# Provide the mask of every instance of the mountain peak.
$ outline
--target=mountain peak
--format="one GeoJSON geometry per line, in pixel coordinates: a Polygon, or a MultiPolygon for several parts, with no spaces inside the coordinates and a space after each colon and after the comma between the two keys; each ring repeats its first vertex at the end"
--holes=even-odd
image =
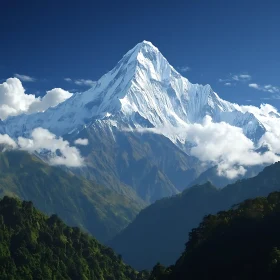
{"type": "MultiPolygon", "coordinates": [[[[225,121],[232,125],[242,127],[247,134],[252,138],[250,132],[254,133],[260,125],[253,116],[251,118],[239,111],[237,107],[230,103],[223,100],[211,89],[210,85],[204,85],[192,84],[175,70],[157,48],[151,42],[144,40],[128,51],[113,69],[101,77],[95,85],[87,91],[74,96],[58,106],[37,115],[24,116],[8,120],[0,125],[0,130],[13,136],[21,135],[23,130],[29,132],[39,124],[44,127],[59,135],[71,132],[95,120],[112,119],[120,115],[124,117],[123,125],[134,127],[141,127],[144,122],[145,126],[158,128],[167,127],[182,128],[191,123],[201,123],[206,115],[210,115],[214,122],[225,121]]],[[[174,142],[184,143],[186,139],[179,136],[171,129],[164,129],[162,133],[174,142]]],[[[116,126],[120,125],[117,120],[113,120],[116,126]]]]}
{"type": "Polygon", "coordinates": [[[151,52],[149,51],[155,52],[159,52],[159,49],[155,46],[149,41],[144,40],[144,41],[141,42],[136,45],[131,51],[134,52],[138,53],[142,51],[147,52],[151,52]]]}
{"type": "Polygon", "coordinates": [[[180,77],[180,74],[171,66],[167,60],[162,54],[157,47],[156,47],[150,42],[145,40],[139,43],[124,56],[121,62],[123,68],[128,69],[129,67],[131,73],[135,76],[136,74],[138,81],[144,78],[145,75],[146,80],[154,80],[160,82],[165,82],[170,79],[172,73],[180,77]]]}
{"type": "Polygon", "coordinates": [[[140,45],[143,47],[146,47],[144,46],[150,47],[156,50],[158,50],[158,49],[155,45],[154,46],[152,42],[145,40],[144,40],[141,42],[137,44],[140,45]]]}
{"type": "Polygon", "coordinates": [[[120,62],[123,64],[129,65],[130,64],[134,64],[134,66],[136,62],[140,62],[138,63],[142,64],[144,59],[145,60],[155,61],[157,56],[162,56],[158,48],[154,46],[151,42],[145,40],[139,43],[126,53],[123,58],[120,62]]]}

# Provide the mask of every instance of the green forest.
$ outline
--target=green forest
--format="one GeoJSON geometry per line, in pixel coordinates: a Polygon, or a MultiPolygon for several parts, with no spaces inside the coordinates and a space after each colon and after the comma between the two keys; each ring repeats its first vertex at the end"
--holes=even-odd
{"type": "Polygon", "coordinates": [[[187,241],[183,254],[177,253],[177,261],[170,265],[165,266],[153,261],[154,267],[149,271],[127,265],[124,256],[103,245],[88,233],[88,228],[84,225],[90,225],[91,233],[97,232],[99,239],[110,236],[117,226],[112,223],[117,216],[119,225],[124,225],[122,219],[130,205],[126,199],[102,188],[90,181],[83,180],[76,176],[57,168],[47,166],[35,157],[23,152],[9,152],[0,154],[0,190],[3,197],[0,201],[0,280],[49,280],[79,280],[213,280],[222,280],[279,279],[280,271],[280,198],[279,185],[280,163],[268,167],[256,177],[240,181],[219,190],[209,183],[190,188],[175,197],[162,199],[143,210],[131,224],[121,233],[134,233],[121,236],[123,241],[132,251],[139,246],[143,246],[142,261],[149,261],[156,256],[162,254],[168,258],[168,250],[173,256],[172,245],[177,251],[182,240],[187,241]],[[155,234],[158,241],[153,249],[152,242],[155,234]],[[78,209],[78,214],[71,216],[72,208],[78,209]],[[68,227],[69,224],[81,225],[81,227],[68,227]],[[25,196],[33,199],[20,200],[25,196]],[[35,200],[36,206],[29,200],[35,200]],[[50,215],[50,211],[59,215],[50,215]],[[245,199],[249,197],[258,197],[253,199],[245,199]]]}
{"type": "Polygon", "coordinates": [[[262,279],[279,279],[280,273],[280,192],[273,192],[267,198],[261,197],[254,199],[247,200],[240,204],[233,207],[227,211],[222,211],[215,215],[207,215],[198,227],[193,229],[189,234],[189,240],[186,245],[185,251],[175,264],[166,268],[158,263],[153,269],[150,280],[206,280],[239,279],[237,280],[262,279]]]}
{"type": "Polygon", "coordinates": [[[8,151],[4,152],[0,152],[0,197],[7,196],[17,197],[22,200],[32,201],[35,207],[44,213],[49,215],[56,213],[67,225],[76,226],[91,234],[101,242],[105,242],[111,238],[128,224],[136,215],[141,210],[131,199],[112,190],[106,187],[98,185],[96,182],[77,176],[67,170],[47,164],[35,156],[23,151],[8,151]]]}
{"type": "Polygon", "coordinates": [[[138,272],[131,267],[124,264],[120,255],[116,255],[113,250],[100,244],[96,239],[82,232],[78,227],[67,227],[57,215],[47,216],[35,209],[31,201],[23,201],[5,196],[0,202],[0,280],[41,279],[75,279],[122,280],[209,280],[236,279],[240,280],[261,279],[279,279],[280,271],[280,192],[273,192],[267,198],[263,197],[247,200],[233,207],[227,211],[222,211],[214,215],[205,216],[199,227],[193,229],[189,234],[189,240],[183,253],[174,265],[167,267],[157,263],[151,272],[145,271],[138,272]]]}
{"type": "Polygon", "coordinates": [[[123,260],[139,270],[146,269],[152,269],[154,265],[159,262],[165,266],[173,265],[184,249],[185,244],[188,240],[188,234],[194,228],[198,227],[204,216],[210,214],[215,214],[221,211],[230,209],[232,205],[238,204],[248,199],[259,197],[266,197],[271,193],[280,190],[280,163],[276,163],[267,167],[254,178],[240,180],[221,189],[217,188],[210,183],[202,185],[197,185],[186,189],[181,193],[175,196],[161,199],[142,210],[132,222],[111,241],[107,244],[124,257],[123,260]]]}
{"type": "Polygon", "coordinates": [[[97,240],[82,232],[79,228],[66,226],[58,216],[54,215],[49,217],[43,214],[34,208],[32,202],[23,201],[5,196],[0,202],[0,280],[49,280],[61,280],[68,279],[85,280],[89,279],[104,280],[143,280],[148,278],[148,272],[138,272],[123,263],[121,256],[117,256],[111,249],[100,244],[97,240]]]}

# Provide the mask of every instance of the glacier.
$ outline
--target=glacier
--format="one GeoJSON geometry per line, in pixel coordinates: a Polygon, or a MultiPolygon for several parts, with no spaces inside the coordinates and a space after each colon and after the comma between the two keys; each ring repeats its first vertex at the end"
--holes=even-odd
{"type": "MultiPolygon", "coordinates": [[[[264,126],[254,114],[242,111],[238,105],[223,100],[212,89],[210,85],[193,84],[172,67],[158,49],[151,42],[143,41],[126,53],[113,69],[99,79],[93,87],[84,92],[74,94],[73,96],[57,106],[40,113],[26,114],[8,118],[0,123],[0,133],[6,133],[13,138],[21,136],[28,136],[34,128],[39,127],[45,128],[59,136],[76,133],[97,122],[106,122],[107,125],[116,127],[120,129],[131,129],[147,127],[183,127],[188,124],[201,123],[206,115],[210,115],[214,122],[224,122],[242,128],[247,137],[257,142],[266,130],[264,126]]],[[[179,135],[162,130],[164,135],[181,148],[186,140],[179,135]]]]}

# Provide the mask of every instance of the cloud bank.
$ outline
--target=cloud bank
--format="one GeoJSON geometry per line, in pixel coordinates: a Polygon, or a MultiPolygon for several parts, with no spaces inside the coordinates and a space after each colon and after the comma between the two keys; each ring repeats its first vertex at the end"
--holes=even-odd
{"type": "Polygon", "coordinates": [[[10,116],[15,116],[24,113],[29,114],[31,113],[44,111],[50,107],[53,107],[64,101],[72,96],[73,94],[60,88],[55,88],[47,92],[45,96],[41,97],[37,97],[32,94],[26,94],[23,86],[21,82],[18,78],[8,78],[4,83],[0,84],[0,118],[3,120],[10,116]]]}
{"type": "Polygon", "coordinates": [[[266,146],[273,152],[277,154],[280,154],[280,114],[276,108],[271,105],[267,104],[262,104],[259,108],[254,106],[239,106],[240,110],[243,112],[249,112],[255,115],[258,120],[263,124],[267,132],[262,136],[259,142],[260,147],[261,146],[266,146]]]}
{"type": "MultiPolygon", "coordinates": [[[[12,139],[9,135],[5,134],[4,135],[0,134],[0,145],[4,145],[4,151],[6,148],[13,149],[18,149],[26,151],[32,153],[36,152],[39,153],[43,152],[45,157],[51,165],[63,165],[69,167],[79,167],[84,165],[84,160],[79,151],[76,147],[70,146],[69,142],[64,140],[60,137],[57,137],[46,129],[40,127],[33,130],[30,138],[19,137],[16,141],[12,139]]],[[[75,141],[76,144],[83,145],[88,145],[88,139],[80,139],[80,138],[75,141]]]]}
{"type": "Polygon", "coordinates": [[[75,147],[69,145],[69,142],[64,140],[60,137],[57,137],[46,129],[40,128],[35,128],[31,134],[31,138],[27,138],[19,137],[18,140],[18,145],[20,149],[31,152],[37,152],[39,153],[43,151],[47,151],[48,155],[49,163],[52,165],[64,165],[70,167],[78,167],[84,165],[84,161],[80,154],[79,150],[75,147]]]}
{"type": "Polygon", "coordinates": [[[137,129],[138,132],[145,133],[149,132],[167,135],[176,135],[181,139],[193,144],[189,151],[190,155],[197,157],[202,162],[211,166],[218,165],[218,175],[232,179],[242,176],[247,172],[246,168],[250,166],[270,164],[280,160],[278,153],[280,153],[280,133],[279,129],[280,125],[280,115],[271,119],[272,111],[278,114],[277,110],[273,107],[269,105],[264,105],[259,108],[252,106],[244,106],[239,108],[244,112],[257,112],[256,116],[265,119],[266,127],[268,131],[263,136],[257,146],[249,139],[245,136],[242,129],[237,127],[232,126],[224,122],[214,123],[210,116],[206,116],[204,120],[201,124],[187,124],[183,127],[178,128],[170,127],[137,129]],[[256,150],[262,145],[266,145],[270,150],[262,153],[256,150]]]}
{"type": "Polygon", "coordinates": [[[13,149],[17,148],[17,144],[9,135],[5,134],[4,135],[0,134],[0,145],[8,146],[9,148],[13,148],[13,149]]]}

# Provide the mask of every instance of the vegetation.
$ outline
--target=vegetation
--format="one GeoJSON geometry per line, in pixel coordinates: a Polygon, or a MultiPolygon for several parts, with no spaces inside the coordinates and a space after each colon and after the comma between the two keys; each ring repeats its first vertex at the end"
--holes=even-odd
{"type": "Polygon", "coordinates": [[[88,279],[105,280],[142,280],[147,279],[148,272],[137,272],[130,267],[124,264],[120,256],[115,255],[112,249],[103,246],[93,238],[84,233],[77,227],[72,228],[67,226],[55,215],[48,217],[43,214],[34,208],[31,202],[23,201],[5,196],[0,202],[0,280],[26,280],[30,279],[43,280],[62,280],[66,279],[73,280],[84,280],[88,279]]]}
{"type": "MultiPolygon", "coordinates": [[[[81,170],[76,170],[84,177],[92,179],[98,182],[132,198],[136,201],[141,202],[145,201],[146,205],[152,203],[158,199],[176,194],[184,188],[190,181],[194,180],[196,175],[200,170],[200,165],[197,164],[198,160],[187,155],[178,148],[168,139],[162,135],[150,134],[143,134],[119,131],[113,128],[113,133],[108,127],[97,125],[93,125],[84,130],[76,137],[85,138],[89,139],[89,145],[78,148],[86,159],[87,166],[81,170]]],[[[136,115],[135,117],[141,117],[136,115]]]]}
{"type": "Polygon", "coordinates": [[[267,198],[262,197],[251,200],[247,200],[239,205],[227,211],[222,211],[215,215],[207,215],[199,226],[191,231],[189,235],[189,239],[184,252],[175,265],[166,269],[158,263],[155,267],[152,272],[150,280],[183,280],[187,279],[194,280],[210,280],[239,279],[237,280],[279,279],[280,275],[280,192],[275,192],[270,194],[267,198]]]}
{"type": "Polygon", "coordinates": [[[131,199],[119,194],[112,190],[74,175],[57,167],[53,167],[46,164],[38,158],[25,152],[15,151],[0,153],[0,197],[7,195],[17,197],[24,200],[31,200],[37,208],[47,214],[58,214],[69,226],[77,226],[90,233],[100,241],[104,242],[112,237],[129,223],[141,209],[131,199]]]}
{"type": "Polygon", "coordinates": [[[260,196],[266,196],[271,192],[280,190],[280,162],[266,168],[260,174],[253,178],[239,181],[222,189],[218,189],[209,183],[199,186],[195,186],[186,190],[182,193],[173,197],[160,200],[141,211],[134,221],[130,224],[108,244],[118,253],[122,254],[124,261],[137,269],[151,269],[158,261],[166,266],[170,265],[175,262],[178,257],[184,250],[184,245],[187,240],[188,234],[192,229],[198,226],[202,219],[207,214],[214,214],[219,211],[229,209],[232,205],[240,203],[246,199],[253,198],[260,196]]]}

